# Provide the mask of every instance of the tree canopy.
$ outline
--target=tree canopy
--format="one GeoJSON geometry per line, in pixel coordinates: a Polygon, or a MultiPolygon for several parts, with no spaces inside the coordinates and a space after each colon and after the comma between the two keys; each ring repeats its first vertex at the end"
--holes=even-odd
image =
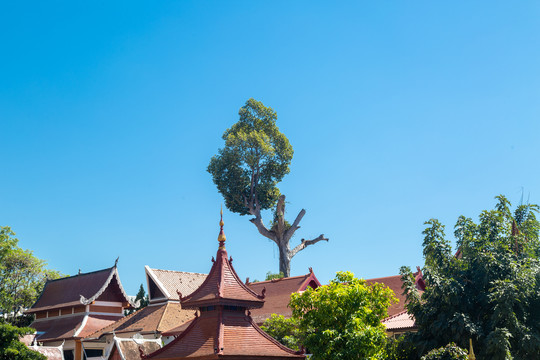
{"type": "Polygon", "coordinates": [[[478,224],[463,216],[458,217],[454,233],[457,243],[457,252],[453,251],[450,242],[445,236],[444,225],[435,219],[427,220],[423,243],[425,263],[423,271],[426,289],[421,296],[414,286],[414,279],[410,269],[404,266],[401,271],[406,288],[408,303],[408,311],[414,315],[419,331],[411,337],[420,355],[453,341],[466,349],[471,338],[478,360],[527,359],[537,358],[540,351],[540,263],[538,259],[540,254],[539,233],[540,225],[535,215],[539,209],[537,205],[518,205],[512,213],[510,202],[503,196],[498,196],[495,209],[480,213],[478,224]]]}
{"type": "Polygon", "coordinates": [[[30,328],[21,328],[5,323],[0,323],[0,360],[46,360],[47,358],[43,355],[35,351],[31,350],[18,339],[27,334],[34,333],[34,330],[30,328]]]}
{"type": "Polygon", "coordinates": [[[46,262],[40,259],[36,258],[30,250],[23,250],[18,245],[18,239],[14,237],[15,233],[8,226],[0,228],[0,313],[5,315],[7,320],[15,324],[26,325],[28,319],[24,317],[16,316],[19,311],[32,305],[40,294],[47,279],[57,278],[61,275],[58,272],[46,269],[46,262]]]}
{"type": "Polygon", "coordinates": [[[239,121],[224,132],[225,147],[219,150],[217,155],[213,156],[208,167],[219,192],[224,196],[226,206],[230,211],[244,215],[253,214],[257,209],[262,210],[269,209],[275,205],[280,195],[277,185],[290,170],[289,166],[293,156],[293,148],[284,134],[280,132],[276,124],[277,115],[274,110],[251,98],[246,103],[239,111],[239,121]]]}
{"type": "Polygon", "coordinates": [[[250,221],[256,226],[260,234],[275,242],[279,250],[279,269],[286,277],[290,276],[290,262],[293,257],[308,246],[323,240],[328,241],[323,234],[312,240],[302,239],[300,243],[291,250],[289,244],[290,240],[296,231],[300,228],[299,224],[306,212],[303,208],[292,224],[285,220],[285,196],[281,194],[277,185],[290,170],[289,166],[293,156],[293,148],[284,134],[280,132],[276,124],[277,114],[272,108],[265,106],[260,102],[251,98],[246,103],[239,111],[240,120],[224,132],[225,147],[218,150],[218,154],[212,157],[207,169],[218,189],[224,198],[226,206],[230,211],[243,215],[249,214],[255,216],[250,221]],[[270,229],[263,224],[261,211],[275,207],[270,229]]]}
{"type": "MultiPolygon", "coordinates": [[[[312,360],[324,359],[384,359],[386,338],[384,325],[380,321],[388,315],[387,310],[391,304],[397,302],[393,292],[383,284],[369,284],[364,280],[355,278],[351,272],[338,272],[335,277],[329,284],[315,289],[309,288],[302,293],[292,293],[290,305],[292,312],[291,324],[297,326],[299,332],[290,334],[286,344],[299,342],[313,354],[312,360]]],[[[280,320],[278,330],[288,328],[280,320]]],[[[285,338],[283,334],[277,333],[278,337],[285,338]]]]}

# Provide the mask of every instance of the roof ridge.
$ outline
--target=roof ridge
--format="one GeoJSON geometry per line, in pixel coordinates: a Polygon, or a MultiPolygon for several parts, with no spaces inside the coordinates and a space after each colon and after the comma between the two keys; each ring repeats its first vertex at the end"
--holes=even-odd
{"type": "Polygon", "coordinates": [[[85,273],[79,273],[75,275],[66,276],[61,278],[47,280],[47,282],[53,282],[61,280],[63,280],[71,278],[93,274],[100,272],[102,272],[113,269],[114,267],[115,266],[103,269],[85,273]]]}
{"type": "Polygon", "coordinates": [[[401,275],[397,274],[399,275],[395,275],[380,277],[376,278],[364,279],[366,281],[372,281],[381,279],[385,279],[398,277],[401,278],[401,275]]]}
{"type": "Polygon", "coordinates": [[[306,275],[301,275],[289,277],[285,277],[281,278],[268,280],[262,281],[253,282],[249,282],[248,285],[251,285],[264,283],[275,282],[279,282],[285,280],[293,279],[303,277],[309,276],[311,274],[304,274],[306,275]]]}
{"type": "Polygon", "coordinates": [[[162,269],[152,268],[148,267],[152,270],[155,271],[155,270],[167,272],[180,273],[188,274],[205,275],[205,276],[209,274],[194,272],[190,272],[182,271],[172,270],[162,269]]]}

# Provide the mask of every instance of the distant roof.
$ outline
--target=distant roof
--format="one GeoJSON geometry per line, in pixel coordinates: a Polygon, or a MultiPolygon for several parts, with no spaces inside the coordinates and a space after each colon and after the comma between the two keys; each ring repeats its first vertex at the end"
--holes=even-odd
{"type": "Polygon", "coordinates": [[[132,332],[145,333],[160,333],[169,330],[194,318],[194,310],[183,310],[179,303],[163,303],[158,305],[151,305],[143,308],[97,331],[86,336],[85,340],[97,339],[105,334],[118,333],[132,332]]]}
{"type": "Polygon", "coordinates": [[[246,284],[257,293],[262,293],[264,288],[266,293],[265,302],[262,308],[251,310],[251,315],[255,322],[259,324],[263,322],[273,314],[283,315],[288,318],[293,314],[288,305],[290,301],[290,297],[292,293],[305,291],[308,286],[314,288],[321,286],[320,283],[311,270],[308,274],[304,275],[251,283],[246,284]]]}
{"type": "MultiPolygon", "coordinates": [[[[365,279],[369,283],[380,283],[384,284],[394,292],[396,297],[400,301],[396,304],[391,305],[388,309],[388,315],[391,316],[405,311],[406,300],[406,296],[403,294],[404,290],[402,289],[403,283],[401,279],[401,275],[396,275],[392,276],[369,279],[365,279]]],[[[417,287],[419,291],[423,291],[425,288],[425,286],[420,269],[414,274],[417,287]]]]}
{"type": "Polygon", "coordinates": [[[98,298],[106,290],[109,285],[114,286],[118,293],[120,300],[134,306],[130,301],[120,282],[116,266],[110,268],[88,273],[83,273],[73,276],[47,281],[40,296],[34,305],[25,312],[30,313],[63,307],[89,304],[98,298]]]}
{"type": "Polygon", "coordinates": [[[161,344],[160,340],[154,339],[135,339],[127,338],[127,339],[115,337],[113,346],[110,352],[109,359],[116,358],[114,356],[117,351],[120,359],[124,359],[135,360],[141,360],[141,352],[146,355],[160,349],[161,348],[161,344]]]}
{"type": "Polygon", "coordinates": [[[145,266],[145,269],[147,276],[149,291],[149,297],[151,302],[167,299],[168,300],[179,300],[178,291],[184,296],[190,295],[194,291],[203,283],[207,275],[205,274],[189,272],[155,269],[145,266]],[[154,285],[158,289],[153,289],[154,285]]]}
{"type": "Polygon", "coordinates": [[[394,330],[401,330],[412,329],[416,327],[413,316],[404,311],[387,318],[382,321],[382,324],[386,326],[386,329],[391,331],[394,330]]]}
{"type": "Polygon", "coordinates": [[[84,313],[80,315],[61,317],[56,317],[35,321],[29,326],[37,331],[37,335],[36,340],[40,342],[60,340],[75,338],[82,338],[114,322],[118,319],[118,316],[98,315],[85,315],[84,313]]]}
{"type": "Polygon", "coordinates": [[[63,347],[61,346],[56,347],[44,346],[28,346],[28,348],[34,351],[36,351],[45,356],[49,360],[64,360],[63,351],[63,347]]]}

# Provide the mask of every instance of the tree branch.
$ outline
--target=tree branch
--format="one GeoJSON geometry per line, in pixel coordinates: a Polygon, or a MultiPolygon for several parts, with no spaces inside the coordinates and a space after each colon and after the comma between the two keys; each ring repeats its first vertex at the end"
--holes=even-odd
{"type": "Polygon", "coordinates": [[[285,231],[284,235],[284,239],[290,239],[294,233],[294,232],[300,228],[300,226],[298,225],[304,216],[306,212],[306,210],[304,209],[302,209],[297,216],[290,228],[285,231]]]}
{"type": "Polygon", "coordinates": [[[315,244],[320,241],[322,240],[329,241],[329,239],[324,237],[324,234],[320,234],[317,238],[310,240],[308,240],[302,239],[300,244],[298,245],[291,251],[289,255],[290,259],[295,256],[298,252],[306,248],[307,246],[315,244]]]}
{"type": "Polygon", "coordinates": [[[283,234],[285,230],[284,211],[285,213],[285,195],[281,195],[278,200],[278,202],[276,206],[277,228],[277,233],[279,234],[283,234]]]}
{"type": "Polygon", "coordinates": [[[255,199],[255,207],[253,215],[256,217],[249,220],[256,226],[256,227],[260,234],[266,237],[278,244],[277,239],[274,232],[267,229],[262,220],[262,218],[260,210],[260,206],[256,198],[255,199]]]}

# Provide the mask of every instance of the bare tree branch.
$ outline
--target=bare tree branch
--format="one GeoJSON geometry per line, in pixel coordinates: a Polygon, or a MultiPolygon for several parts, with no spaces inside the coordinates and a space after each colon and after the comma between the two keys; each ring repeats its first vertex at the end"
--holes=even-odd
{"type": "Polygon", "coordinates": [[[300,251],[306,248],[307,246],[315,244],[320,241],[322,240],[329,241],[329,239],[324,237],[324,234],[320,234],[317,238],[310,240],[308,240],[302,239],[300,244],[295,247],[295,248],[290,251],[289,258],[291,259],[300,251]]]}
{"type": "Polygon", "coordinates": [[[279,234],[283,234],[285,230],[284,211],[285,213],[285,195],[281,195],[278,200],[278,202],[276,206],[277,228],[277,233],[279,234]]]}
{"type": "Polygon", "coordinates": [[[306,212],[306,210],[304,209],[302,209],[297,216],[290,228],[285,232],[283,237],[286,239],[290,239],[294,233],[294,232],[300,228],[300,226],[298,225],[304,216],[306,212]]]}

